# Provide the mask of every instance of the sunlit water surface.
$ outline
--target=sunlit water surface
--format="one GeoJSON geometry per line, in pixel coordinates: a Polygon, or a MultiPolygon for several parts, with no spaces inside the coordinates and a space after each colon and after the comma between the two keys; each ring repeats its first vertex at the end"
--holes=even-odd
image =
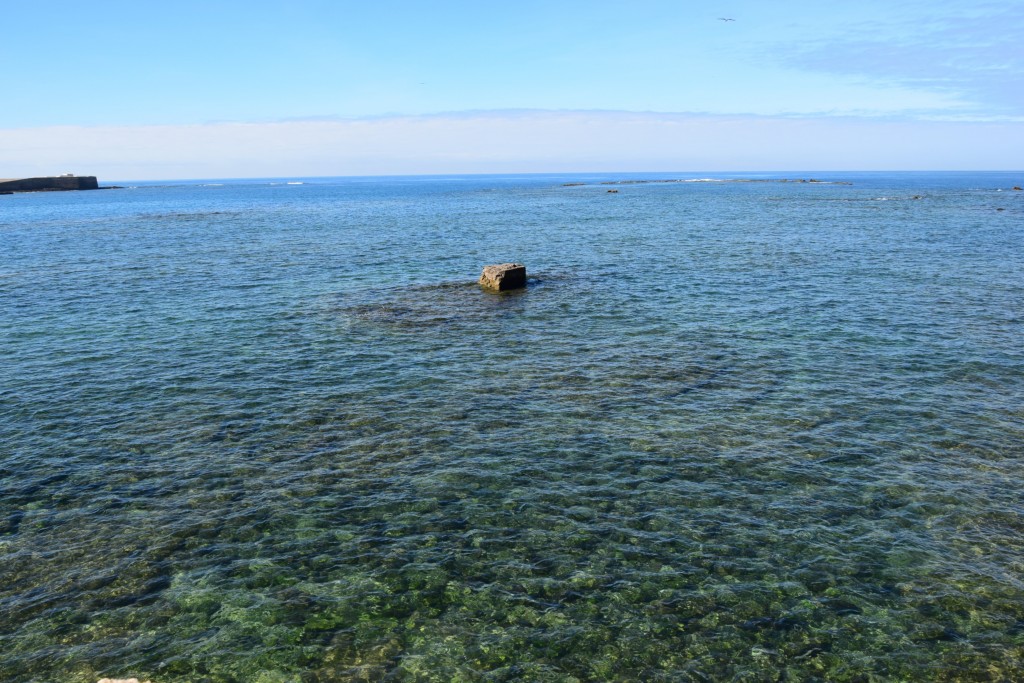
{"type": "Polygon", "coordinates": [[[801,175],[717,175],[759,181],[600,184],[611,180],[698,179],[700,175],[459,177],[151,184],[118,190],[0,196],[0,679],[92,683],[101,676],[136,676],[156,682],[421,681],[1020,680],[1024,673],[1024,200],[1020,174],[984,174],[818,174],[814,178],[853,184],[767,182],[801,175]],[[482,265],[513,260],[528,264],[528,289],[494,296],[474,284],[482,265]]]}

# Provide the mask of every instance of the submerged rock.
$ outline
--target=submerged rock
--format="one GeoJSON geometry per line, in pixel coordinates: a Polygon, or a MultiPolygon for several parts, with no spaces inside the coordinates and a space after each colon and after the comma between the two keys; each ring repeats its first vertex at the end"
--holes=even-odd
{"type": "Polygon", "coordinates": [[[526,287],[526,272],[525,265],[516,263],[506,263],[502,264],[484,266],[479,282],[485,289],[496,291],[504,291],[526,287]]]}

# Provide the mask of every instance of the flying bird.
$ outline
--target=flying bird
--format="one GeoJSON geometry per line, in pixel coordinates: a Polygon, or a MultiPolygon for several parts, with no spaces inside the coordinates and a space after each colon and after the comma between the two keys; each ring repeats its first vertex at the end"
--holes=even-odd
{"type": "Polygon", "coordinates": [[[719,20],[726,22],[731,22],[736,20],[733,18],[719,18],[719,20]]]}

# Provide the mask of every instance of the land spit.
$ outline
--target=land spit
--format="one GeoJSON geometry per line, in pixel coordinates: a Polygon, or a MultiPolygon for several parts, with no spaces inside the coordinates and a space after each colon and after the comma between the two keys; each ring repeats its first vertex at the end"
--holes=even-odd
{"type": "Polygon", "coordinates": [[[16,179],[0,179],[0,193],[7,194],[26,192],[59,191],[92,190],[99,189],[97,178],[93,176],[84,176],[64,175],[66,176],[39,177],[16,179]]]}

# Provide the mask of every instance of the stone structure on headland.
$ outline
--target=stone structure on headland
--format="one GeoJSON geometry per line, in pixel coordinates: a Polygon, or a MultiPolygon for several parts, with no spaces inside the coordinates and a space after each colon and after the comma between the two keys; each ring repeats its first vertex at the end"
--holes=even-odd
{"type": "Polygon", "coordinates": [[[502,264],[484,266],[479,282],[485,289],[492,291],[504,291],[526,287],[526,270],[525,265],[517,263],[506,263],[502,264]]]}
{"type": "Polygon", "coordinates": [[[0,193],[55,191],[93,190],[99,189],[97,178],[93,176],[62,175],[64,176],[26,178],[18,179],[0,179],[0,193]]]}

